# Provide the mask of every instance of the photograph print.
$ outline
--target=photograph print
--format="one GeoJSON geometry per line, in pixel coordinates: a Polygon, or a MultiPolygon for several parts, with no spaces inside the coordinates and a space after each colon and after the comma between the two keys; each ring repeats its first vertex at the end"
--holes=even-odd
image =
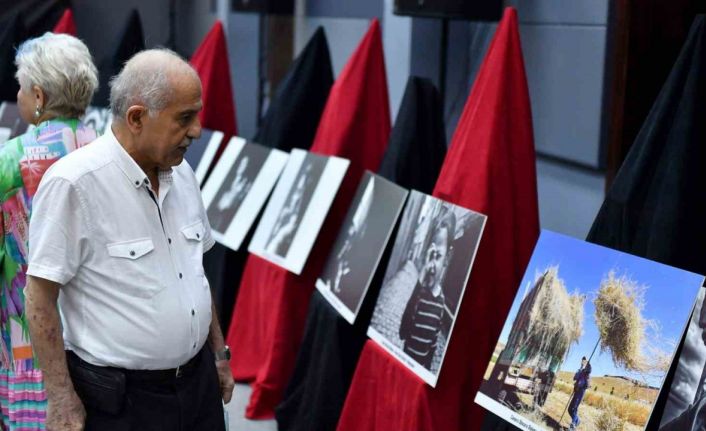
{"type": "Polygon", "coordinates": [[[368,336],[396,358],[409,369],[432,387],[436,385],[448,344],[486,221],[487,216],[413,190],[409,194],[368,331],[368,336]]]}
{"type": "Polygon", "coordinates": [[[405,189],[366,170],[361,181],[321,275],[316,282],[316,287],[327,300],[349,323],[353,324],[402,209],[408,193],[405,189]]]}
{"type": "Polygon", "coordinates": [[[490,360],[475,402],[518,428],[526,430],[614,430],[635,431],[645,429],[704,279],[699,275],[548,231],[542,231],[490,360]]]}
{"type": "Polygon", "coordinates": [[[286,163],[288,155],[282,151],[247,142],[239,137],[231,141],[203,186],[202,195],[214,239],[220,243],[234,250],[238,250],[273,188],[286,163]]]}
{"type": "Polygon", "coordinates": [[[10,139],[18,136],[26,132],[29,126],[21,119],[18,105],[15,103],[5,101],[0,104],[0,144],[10,139]]]}
{"type": "Polygon", "coordinates": [[[704,300],[706,289],[701,288],[687,331],[686,338],[683,344],[680,356],[674,360],[678,363],[669,392],[660,424],[659,431],[700,431],[706,429],[706,395],[704,391],[706,383],[706,307],[704,307],[704,300]]]}
{"type": "MultiPolygon", "coordinates": [[[[203,186],[216,154],[223,140],[224,136],[222,132],[208,129],[202,129],[201,135],[198,139],[194,139],[189,146],[184,158],[194,171],[196,177],[199,184],[203,186]]],[[[232,137],[228,144],[239,142],[243,142],[246,140],[236,137],[232,137]]]]}
{"type": "Polygon", "coordinates": [[[289,159],[270,199],[248,249],[251,253],[255,254],[296,274],[300,274],[349,165],[349,160],[336,157],[321,156],[298,149],[293,149],[289,159]]]}
{"type": "Polygon", "coordinates": [[[110,108],[104,108],[92,106],[89,106],[86,111],[81,121],[86,125],[94,129],[99,136],[103,134],[111,126],[113,118],[110,108]]]}

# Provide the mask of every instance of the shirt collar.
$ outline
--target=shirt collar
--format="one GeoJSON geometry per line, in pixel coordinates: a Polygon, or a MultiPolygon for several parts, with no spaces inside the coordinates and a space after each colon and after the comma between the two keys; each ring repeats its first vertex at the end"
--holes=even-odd
{"type": "MultiPolygon", "coordinates": [[[[127,152],[117,139],[113,132],[111,127],[108,127],[104,133],[108,140],[114,156],[114,160],[131,184],[136,188],[149,185],[149,179],[143,170],[127,152]]],[[[161,183],[172,183],[172,169],[158,171],[158,178],[161,183]]]]}

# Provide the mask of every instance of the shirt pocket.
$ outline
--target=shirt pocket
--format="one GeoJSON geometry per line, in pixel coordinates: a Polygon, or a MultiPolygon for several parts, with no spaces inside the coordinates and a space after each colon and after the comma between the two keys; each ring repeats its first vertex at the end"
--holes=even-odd
{"type": "Polygon", "coordinates": [[[199,294],[195,300],[203,312],[210,312],[211,300],[209,283],[204,271],[203,264],[203,244],[205,228],[203,222],[201,220],[188,224],[180,229],[186,241],[186,251],[188,254],[188,263],[191,267],[189,273],[193,274],[196,291],[199,294]]]}
{"type": "Polygon", "coordinates": [[[201,220],[189,224],[182,228],[181,231],[186,241],[186,250],[190,261],[189,264],[194,266],[193,267],[194,272],[198,274],[203,274],[203,240],[205,228],[203,222],[201,220]]]}
{"type": "Polygon", "coordinates": [[[154,244],[151,238],[141,238],[137,239],[117,242],[107,244],[107,251],[118,279],[117,285],[131,295],[144,298],[151,298],[166,287],[160,275],[160,263],[154,251],[154,244]]]}

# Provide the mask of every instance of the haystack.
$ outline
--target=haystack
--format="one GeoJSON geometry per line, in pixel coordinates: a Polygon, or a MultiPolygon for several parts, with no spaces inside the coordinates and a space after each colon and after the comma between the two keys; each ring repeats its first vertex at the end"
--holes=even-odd
{"type": "Polygon", "coordinates": [[[546,271],[541,285],[537,286],[538,290],[530,313],[525,344],[526,361],[535,358],[545,361],[548,366],[552,359],[562,359],[569,348],[583,334],[583,309],[584,299],[582,295],[568,293],[563,281],[558,275],[558,267],[550,267],[546,271]]]}
{"type": "Polygon", "coordinates": [[[609,351],[615,364],[628,370],[645,372],[649,367],[642,353],[642,346],[645,335],[645,321],[642,316],[642,310],[644,306],[644,288],[625,275],[618,277],[611,270],[602,281],[595,302],[595,319],[600,335],[600,346],[602,352],[609,351]]]}

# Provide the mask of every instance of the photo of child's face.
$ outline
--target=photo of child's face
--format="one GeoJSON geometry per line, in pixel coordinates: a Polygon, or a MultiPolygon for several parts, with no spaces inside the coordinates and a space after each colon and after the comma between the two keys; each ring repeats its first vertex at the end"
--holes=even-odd
{"type": "Polygon", "coordinates": [[[445,265],[446,261],[449,240],[448,229],[442,227],[435,232],[427,250],[425,260],[420,279],[420,283],[427,288],[432,288],[440,282],[440,277],[443,273],[443,269],[445,265]]]}

